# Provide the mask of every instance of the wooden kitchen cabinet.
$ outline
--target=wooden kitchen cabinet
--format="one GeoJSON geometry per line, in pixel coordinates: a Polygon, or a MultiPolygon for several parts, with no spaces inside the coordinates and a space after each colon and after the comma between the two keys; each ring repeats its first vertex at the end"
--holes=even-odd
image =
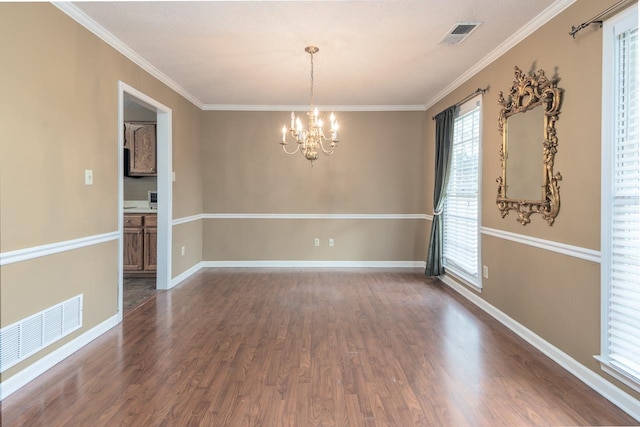
{"type": "Polygon", "coordinates": [[[128,161],[125,165],[127,176],[157,176],[157,161],[156,150],[157,146],[156,139],[156,123],[148,122],[125,122],[125,138],[124,146],[128,151],[128,161]]]}
{"type": "Polygon", "coordinates": [[[125,276],[155,276],[157,268],[157,214],[124,214],[123,247],[123,268],[125,276]]]}
{"type": "Polygon", "coordinates": [[[145,215],[144,240],[143,262],[145,271],[151,271],[155,272],[157,269],[157,214],[145,215]]]}
{"type": "Polygon", "coordinates": [[[142,228],[124,228],[123,235],[124,258],[123,259],[123,269],[125,272],[130,271],[143,271],[143,239],[142,228]]]}

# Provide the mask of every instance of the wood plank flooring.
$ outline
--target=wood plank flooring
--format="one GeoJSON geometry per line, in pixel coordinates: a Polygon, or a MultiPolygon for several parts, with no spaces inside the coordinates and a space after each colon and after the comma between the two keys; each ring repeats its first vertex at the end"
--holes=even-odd
{"type": "Polygon", "coordinates": [[[128,315],[121,324],[1,402],[2,426],[335,426],[518,426],[541,425],[634,425],[638,423],[462,297],[416,270],[205,269],[171,291],[158,293],[156,297],[128,315]]]}

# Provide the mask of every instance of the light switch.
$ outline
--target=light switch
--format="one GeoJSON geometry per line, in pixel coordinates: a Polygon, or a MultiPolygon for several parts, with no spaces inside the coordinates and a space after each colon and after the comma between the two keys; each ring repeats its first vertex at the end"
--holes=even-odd
{"type": "Polygon", "coordinates": [[[85,170],[85,185],[93,185],[93,170],[85,170]]]}
{"type": "Polygon", "coordinates": [[[176,175],[174,170],[172,173],[172,182],[175,182],[176,180],[176,175]]]}

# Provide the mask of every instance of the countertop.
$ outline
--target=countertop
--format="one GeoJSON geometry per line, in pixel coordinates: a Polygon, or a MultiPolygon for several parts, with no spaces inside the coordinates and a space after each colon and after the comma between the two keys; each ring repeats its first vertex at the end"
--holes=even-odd
{"type": "Polygon", "coordinates": [[[123,211],[125,214],[132,213],[152,213],[157,214],[157,208],[150,208],[148,201],[144,200],[140,201],[141,200],[124,200],[123,211]]]}

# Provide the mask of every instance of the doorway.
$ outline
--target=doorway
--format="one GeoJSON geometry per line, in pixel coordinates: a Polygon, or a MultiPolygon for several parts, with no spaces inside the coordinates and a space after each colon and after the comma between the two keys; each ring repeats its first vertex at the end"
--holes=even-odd
{"type": "Polygon", "coordinates": [[[172,182],[171,133],[172,113],[170,109],[152,98],[124,83],[119,81],[119,103],[118,124],[119,128],[118,149],[118,227],[119,231],[118,294],[118,317],[121,322],[125,312],[136,301],[125,301],[125,294],[129,298],[144,299],[158,290],[171,288],[171,258],[172,182]],[[148,202],[147,195],[148,191],[154,191],[153,186],[158,196],[156,212],[153,216],[157,226],[153,231],[157,233],[156,256],[156,269],[155,280],[141,277],[127,283],[136,287],[125,292],[124,265],[124,215],[132,212],[132,201],[142,204],[148,202]],[[124,146],[125,122],[131,119],[147,122],[155,122],[156,130],[156,146],[157,172],[154,179],[132,180],[125,178],[125,153],[124,146]]]}

